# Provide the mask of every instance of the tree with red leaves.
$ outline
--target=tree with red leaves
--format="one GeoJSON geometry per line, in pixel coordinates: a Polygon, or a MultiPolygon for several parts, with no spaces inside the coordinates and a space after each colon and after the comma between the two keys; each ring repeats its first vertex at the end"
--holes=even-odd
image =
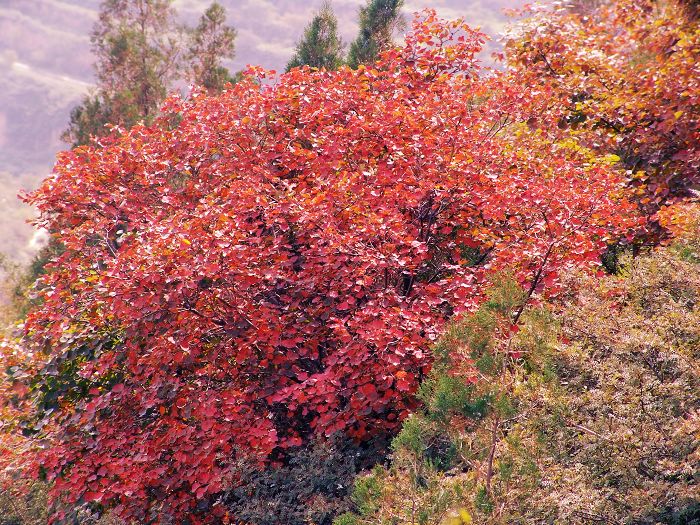
{"type": "Polygon", "coordinates": [[[697,7],[692,2],[645,0],[605,0],[596,2],[568,2],[530,12],[507,40],[506,51],[507,63],[532,86],[552,91],[552,110],[540,116],[533,124],[549,127],[556,121],[566,134],[575,134],[582,143],[601,154],[610,154],[627,174],[628,183],[642,212],[651,219],[638,237],[645,242],[657,242],[669,234],[660,225],[655,214],[664,207],[697,195],[700,184],[700,55],[700,36],[697,7]]]}
{"type": "Polygon", "coordinates": [[[553,142],[545,131],[531,131],[526,123],[549,103],[547,90],[529,90],[509,76],[481,75],[476,57],[485,37],[460,21],[443,22],[427,11],[400,47],[387,51],[375,66],[330,71],[299,68],[279,77],[259,69],[221,96],[194,95],[190,100],[169,99],[153,126],[137,126],[94,144],[60,154],[53,175],[28,200],[41,210],[40,223],[67,247],[42,282],[42,306],[28,314],[25,339],[50,354],[52,386],[44,394],[55,403],[53,430],[41,465],[53,483],[53,498],[71,504],[108,504],[129,521],[225,522],[217,494],[238,482],[237,458],[265,463],[284,461],[285,454],[314,437],[342,432],[360,441],[392,432],[415,406],[414,392],[432,362],[429,348],[449,317],[477,306],[494,275],[508,267],[532,296],[557,289],[557,277],[564,269],[593,267],[607,243],[639,223],[621,190],[624,182],[605,159],[600,159],[572,139],[553,142]]]}

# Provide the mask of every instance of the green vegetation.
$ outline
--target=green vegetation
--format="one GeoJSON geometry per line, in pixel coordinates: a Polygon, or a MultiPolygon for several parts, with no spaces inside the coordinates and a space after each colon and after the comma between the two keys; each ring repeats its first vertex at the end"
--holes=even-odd
{"type": "Polygon", "coordinates": [[[287,65],[287,71],[305,65],[312,67],[333,70],[337,69],[343,63],[343,44],[338,34],[338,22],[329,2],[325,2],[305,29],[303,37],[297,45],[295,53],[287,65]]]}
{"type": "Polygon", "coordinates": [[[367,4],[360,9],[359,18],[360,26],[357,38],[352,43],[348,53],[347,62],[350,67],[357,68],[360,64],[373,63],[377,58],[379,53],[387,49],[392,43],[392,38],[396,31],[402,29],[404,23],[401,12],[404,2],[403,0],[368,0],[367,4]]]}
{"type": "Polygon", "coordinates": [[[188,79],[195,84],[203,87],[210,93],[220,93],[228,83],[234,84],[236,80],[225,67],[220,64],[223,59],[232,59],[235,55],[235,45],[236,31],[232,28],[225,25],[226,19],[225,9],[218,2],[214,2],[205,12],[200,19],[199,24],[189,32],[189,45],[186,55],[189,70],[187,74],[188,79]]]}
{"type": "Polygon", "coordinates": [[[233,78],[220,61],[234,57],[235,30],[227,26],[225,9],[216,1],[206,11],[195,28],[185,29],[178,26],[172,0],[105,0],[101,6],[99,16],[92,33],[91,40],[96,60],[97,87],[95,92],[85,98],[82,104],[72,110],[69,126],[62,138],[73,147],[88,144],[92,138],[109,135],[113,124],[127,129],[139,122],[150,123],[156,117],[167,94],[174,89],[176,82],[183,79],[201,86],[213,93],[220,92],[233,78]]]}
{"type": "Polygon", "coordinates": [[[343,51],[344,45],[338,34],[338,22],[329,2],[325,2],[304,31],[303,36],[297,45],[295,53],[287,66],[287,71],[304,65],[316,68],[323,68],[333,71],[345,63],[352,68],[356,68],[363,64],[370,64],[378,59],[381,52],[390,48],[393,44],[393,36],[404,27],[404,20],[401,12],[404,0],[367,0],[366,4],[359,9],[359,29],[357,37],[351,44],[346,58],[343,51]]]}
{"type": "Polygon", "coordinates": [[[527,308],[520,331],[512,337],[499,330],[499,321],[506,320],[521,297],[507,280],[492,288],[491,297],[478,311],[454,323],[434,349],[440,357],[419,393],[425,407],[410,417],[393,443],[394,457],[390,467],[378,469],[355,484],[356,512],[337,518],[335,525],[478,523],[501,524],[580,523],[691,524],[700,521],[700,469],[700,398],[700,267],[689,253],[698,254],[700,243],[690,236],[654,253],[626,262],[620,276],[571,278],[567,300],[548,308],[527,308]]]}

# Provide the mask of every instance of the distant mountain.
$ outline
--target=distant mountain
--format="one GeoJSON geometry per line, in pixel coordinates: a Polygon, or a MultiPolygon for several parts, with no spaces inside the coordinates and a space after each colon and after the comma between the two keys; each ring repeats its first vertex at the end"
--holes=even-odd
{"type": "MultiPolygon", "coordinates": [[[[16,199],[20,189],[32,189],[50,172],[56,152],[65,147],[59,137],[67,123],[70,111],[90,89],[93,76],[89,34],[97,15],[100,0],[0,0],[0,252],[18,261],[26,261],[37,247],[34,232],[27,222],[33,211],[16,199]]],[[[323,0],[219,0],[227,9],[230,22],[238,31],[236,59],[228,66],[235,71],[253,63],[280,70],[286,64],[303,29],[323,0]]],[[[500,9],[519,4],[514,0],[407,0],[405,11],[409,14],[433,5],[443,17],[463,16],[492,35],[500,31],[505,20],[500,9]]],[[[334,0],[333,5],[340,22],[342,35],[347,43],[353,39],[357,28],[357,10],[364,0],[334,0]]],[[[184,23],[194,25],[211,0],[175,0],[175,4],[184,23]]]]}

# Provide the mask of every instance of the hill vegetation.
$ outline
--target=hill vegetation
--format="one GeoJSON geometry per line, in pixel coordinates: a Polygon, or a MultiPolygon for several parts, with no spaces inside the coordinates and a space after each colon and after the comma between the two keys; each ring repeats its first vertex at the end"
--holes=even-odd
{"type": "Polygon", "coordinates": [[[393,462],[355,481],[354,497],[357,513],[342,515],[335,525],[401,523],[439,524],[444,523],[589,523],[688,524],[700,521],[698,494],[700,357],[699,267],[697,236],[664,249],[623,263],[619,275],[605,278],[576,277],[567,282],[567,298],[555,307],[529,307],[515,336],[503,327],[521,300],[521,290],[506,279],[490,290],[489,299],[478,311],[455,322],[435,347],[436,363],[418,393],[424,407],[410,417],[393,443],[393,462]]]}
{"type": "Polygon", "coordinates": [[[430,9],[418,15],[401,45],[391,43],[401,2],[369,0],[361,12],[361,30],[346,60],[327,5],[309,25],[285,74],[252,67],[234,78],[218,62],[236,36],[215,6],[205,14],[191,42],[190,71],[201,85],[188,96],[162,97],[168,84],[152,74],[169,55],[146,35],[168,19],[151,15],[169,2],[107,2],[95,34],[104,83],[96,99],[76,110],[69,134],[81,130],[73,148],[60,154],[54,172],[28,200],[53,240],[30,273],[13,281],[16,323],[0,342],[0,488],[0,523],[317,524],[688,524],[700,522],[700,312],[700,212],[697,202],[700,36],[694,2],[604,0],[528,11],[508,36],[502,71],[483,69],[477,57],[487,37],[461,20],[442,20],[430,9]],[[141,33],[124,21],[142,15],[141,33]]]}

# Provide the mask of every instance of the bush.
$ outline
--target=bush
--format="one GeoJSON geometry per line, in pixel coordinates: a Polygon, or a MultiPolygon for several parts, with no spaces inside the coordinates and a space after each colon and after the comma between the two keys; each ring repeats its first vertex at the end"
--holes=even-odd
{"type": "Polygon", "coordinates": [[[499,309],[491,303],[453,325],[436,348],[443,358],[420,388],[425,409],[409,418],[394,443],[395,457],[383,480],[381,496],[364,505],[378,510],[355,516],[358,524],[457,522],[460,509],[477,523],[562,524],[613,523],[645,525],[697,523],[700,488],[700,340],[700,267],[687,253],[697,253],[700,244],[693,232],[673,245],[635,260],[625,260],[621,274],[598,280],[589,277],[572,280],[567,302],[556,306],[556,316],[543,309],[528,309],[523,315],[520,331],[512,337],[499,337],[499,319],[506,318],[512,304],[499,309]],[[449,469],[436,468],[428,444],[441,439],[450,442],[456,451],[449,469]],[[483,410],[473,411],[475,402],[483,403],[483,410]]]}
{"type": "MultiPolygon", "coordinates": [[[[235,523],[239,522],[260,525],[331,525],[332,518],[351,509],[350,496],[357,473],[385,457],[387,446],[386,441],[376,440],[358,445],[338,435],[328,441],[316,441],[289,452],[284,464],[263,468],[243,461],[239,466],[240,485],[223,495],[224,504],[235,523]]],[[[371,501],[380,494],[374,478],[358,478],[353,497],[359,509],[365,509],[365,502],[371,501]]]]}

